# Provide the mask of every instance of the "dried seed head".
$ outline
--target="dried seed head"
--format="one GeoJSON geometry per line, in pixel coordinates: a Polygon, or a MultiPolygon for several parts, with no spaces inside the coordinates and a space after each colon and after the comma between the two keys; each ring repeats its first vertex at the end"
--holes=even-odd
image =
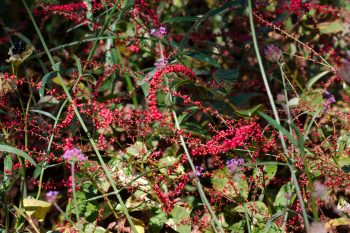
{"type": "Polygon", "coordinates": [[[281,49],[280,49],[276,46],[272,44],[268,46],[264,49],[264,51],[265,55],[268,60],[272,62],[282,62],[283,60],[283,55],[281,49]]]}
{"type": "Polygon", "coordinates": [[[20,42],[16,42],[13,47],[11,47],[8,53],[10,56],[10,58],[6,60],[7,63],[11,63],[15,66],[18,66],[33,53],[34,49],[35,48],[31,45],[27,45],[25,42],[21,41],[18,41],[20,42]]]}
{"type": "Polygon", "coordinates": [[[15,91],[17,88],[16,82],[14,78],[12,78],[6,74],[4,74],[0,73],[0,97],[1,97],[7,94],[7,93],[11,93],[15,91]]]}

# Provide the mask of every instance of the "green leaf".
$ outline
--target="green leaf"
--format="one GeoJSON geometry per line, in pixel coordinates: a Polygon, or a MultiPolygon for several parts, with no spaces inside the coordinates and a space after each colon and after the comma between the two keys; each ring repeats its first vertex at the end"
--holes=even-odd
{"type": "Polygon", "coordinates": [[[242,220],[234,224],[229,227],[229,230],[231,230],[231,233],[245,233],[246,225],[247,225],[245,220],[242,220]]]}
{"type": "Polygon", "coordinates": [[[167,220],[167,214],[160,209],[156,209],[153,214],[151,218],[150,217],[150,222],[151,232],[155,233],[159,233],[161,231],[167,220]]]}
{"type": "Polygon", "coordinates": [[[239,70],[237,69],[232,69],[226,70],[222,69],[218,69],[214,74],[218,81],[222,80],[231,81],[235,81],[239,76],[239,70]]]}
{"type": "Polygon", "coordinates": [[[80,60],[76,55],[73,55],[73,59],[75,60],[78,70],[79,74],[79,76],[83,76],[83,72],[80,60]]]}
{"type": "Polygon", "coordinates": [[[226,166],[225,168],[217,171],[212,178],[211,181],[213,185],[214,189],[223,194],[226,196],[233,198],[239,197],[246,198],[248,197],[248,184],[246,180],[241,178],[242,173],[239,173],[239,172],[232,177],[228,172],[226,166]]]}
{"type": "Polygon", "coordinates": [[[316,89],[311,91],[303,93],[300,97],[301,100],[303,104],[304,105],[300,105],[305,112],[310,115],[313,115],[318,112],[322,112],[323,108],[324,108],[323,103],[323,94],[322,96],[323,90],[321,89],[316,89]]]}
{"type": "Polygon", "coordinates": [[[57,120],[56,117],[55,117],[50,113],[45,111],[39,110],[30,110],[28,111],[33,112],[41,114],[46,116],[49,117],[55,121],[57,120]]]}
{"type": "Polygon", "coordinates": [[[184,129],[185,129],[191,132],[193,132],[201,135],[204,136],[208,137],[209,135],[208,131],[200,125],[197,123],[191,122],[187,121],[189,122],[186,122],[181,125],[183,130],[184,129]]]}
{"type": "Polygon", "coordinates": [[[220,7],[217,8],[209,11],[202,17],[196,21],[192,27],[186,32],[186,34],[181,41],[179,45],[179,50],[182,51],[184,47],[185,43],[188,39],[188,37],[192,31],[197,30],[198,30],[199,27],[201,23],[211,17],[224,12],[227,10],[229,10],[230,7],[236,6],[241,4],[240,1],[228,1],[220,7]]]}
{"type": "Polygon", "coordinates": [[[184,16],[182,17],[174,17],[169,19],[165,19],[167,20],[163,21],[163,23],[172,23],[189,22],[198,20],[202,18],[201,16],[184,16]]]}
{"type": "Polygon", "coordinates": [[[10,185],[10,181],[11,175],[8,175],[8,171],[11,171],[12,169],[13,162],[12,161],[12,156],[9,154],[5,156],[4,163],[4,170],[3,185],[5,189],[10,185]]]}
{"type": "Polygon", "coordinates": [[[182,233],[190,233],[191,231],[191,226],[190,224],[186,224],[185,226],[184,222],[186,222],[191,221],[190,217],[191,209],[180,206],[175,206],[171,213],[171,215],[175,223],[175,227],[173,227],[177,232],[182,233]]]}
{"type": "Polygon", "coordinates": [[[246,210],[242,204],[234,208],[234,212],[235,211],[239,213],[245,213],[245,211],[247,211],[249,216],[252,218],[254,218],[260,220],[265,220],[269,214],[268,208],[267,207],[263,202],[257,201],[253,201],[246,203],[246,210]]]}
{"type": "Polygon", "coordinates": [[[36,164],[34,160],[26,153],[23,151],[11,146],[5,145],[0,145],[0,151],[10,153],[15,154],[19,156],[24,158],[25,160],[29,161],[32,165],[36,166],[36,164]]]}
{"type": "Polygon", "coordinates": [[[124,9],[122,10],[126,10],[134,5],[134,1],[136,0],[127,0],[127,2],[124,9]]]}
{"type": "Polygon", "coordinates": [[[89,223],[85,225],[84,228],[84,233],[106,233],[107,231],[107,230],[100,226],[96,226],[95,224],[89,223]]]}
{"type": "Polygon", "coordinates": [[[58,73],[58,71],[53,71],[51,72],[50,72],[45,75],[44,76],[41,81],[41,85],[39,91],[40,98],[43,98],[46,84],[47,83],[49,79],[53,79],[53,78],[57,77],[58,73]]]}
{"type": "Polygon", "coordinates": [[[147,152],[147,148],[145,144],[146,143],[140,142],[142,141],[138,141],[131,146],[126,149],[126,153],[129,157],[130,155],[133,156],[135,158],[139,158],[146,154],[147,152]]]}
{"type": "Polygon", "coordinates": [[[321,33],[324,34],[328,34],[342,32],[343,30],[343,25],[341,21],[340,20],[336,20],[332,22],[326,22],[320,23],[318,24],[318,28],[319,28],[321,33]]]}
{"type": "Polygon", "coordinates": [[[203,53],[197,52],[191,52],[184,54],[200,61],[207,63],[215,67],[220,68],[221,66],[216,60],[209,55],[203,53]]]}
{"type": "Polygon", "coordinates": [[[269,164],[264,166],[265,178],[265,185],[267,186],[272,179],[273,179],[277,172],[277,168],[278,168],[277,164],[269,164]]]}
{"type": "Polygon", "coordinates": [[[298,146],[298,143],[286,129],[276,122],[277,121],[273,119],[264,113],[263,112],[259,112],[260,115],[271,124],[272,124],[273,127],[282,132],[283,135],[286,136],[293,145],[298,146]]]}
{"type": "Polygon", "coordinates": [[[274,202],[274,206],[275,206],[277,210],[283,210],[293,203],[296,195],[295,194],[295,189],[294,184],[293,186],[291,182],[288,182],[288,183],[282,186],[277,194],[274,202]]]}
{"type": "Polygon", "coordinates": [[[236,113],[241,116],[248,117],[250,117],[254,115],[258,112],[262,110],[263,109],[263,105],[259,104],[259,105],[253,107],[249,109],[243,110],[239,110],[234,113],[236,113]]]}
{"type": "Polygon", "coordinates": [[[331,71],[326,70],[328,71],[324,71],[311,78],[306,85],[307,89],[310,89],[317,81],[330,72],[331,71]]]}

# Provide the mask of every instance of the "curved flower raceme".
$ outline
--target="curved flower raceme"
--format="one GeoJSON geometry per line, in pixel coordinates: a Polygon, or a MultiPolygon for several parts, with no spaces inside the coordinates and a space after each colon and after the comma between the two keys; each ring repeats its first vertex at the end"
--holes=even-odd
{"type": "Polygon", "coordinates": [[[162,81],[162,77],[167,74],[170,73],[181,73],[186,76],[190,78],[194,78],[195,77],[195,73],[190,69],[182,65],[178,64],[174,65],[165,66],[164,68],[162,68],[157,70],[154,74],[150,82],[150,87],[148,99],[149,103],[149,107],[151,114],[153,120],[159,120],[163,118],[163,114],[158,110],[157,104],[156,95],[159,83],[163,82],[162,81]]]}

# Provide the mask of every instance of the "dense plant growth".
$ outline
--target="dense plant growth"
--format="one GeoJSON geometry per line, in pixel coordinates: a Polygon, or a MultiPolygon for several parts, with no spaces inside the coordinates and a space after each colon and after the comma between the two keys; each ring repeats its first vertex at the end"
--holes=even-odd
{"type": "Polygon", "coordinates": [[[35,0],[0,1],[0,42],[1,46],[0,73],[0,232],[168,232],[193,233],[206,232],[306,232],[311,233],[350,232],[350,76],[350,3],[346,1],[293,1],[155,0],[35,0]]]}

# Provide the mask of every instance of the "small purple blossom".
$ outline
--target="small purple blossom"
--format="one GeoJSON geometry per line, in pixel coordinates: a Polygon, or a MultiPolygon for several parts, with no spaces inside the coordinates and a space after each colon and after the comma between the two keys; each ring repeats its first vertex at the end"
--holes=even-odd
{"type": "Polygon", "coordinates": [[[166,59],[160,58],[154,63],[154,64],[157,69],[159,69],[164,68],[167,64],[168,63],[166,59]]]}
{"type": "Polygon", "coordinates": [[[335,103],[336,101],[335,97],[330,93],[330,92],[326,91],[324,93],[325,102],[324,100],[323,106],[324,108],[323,113],[325,114],[329,109],[332,103],[335,103]]]}
{"type": "Polygon", "coordinates": [[[244,164],[244,159],[240,158],[236,159],[231,159],[226,161],[226,165],[229,172],[229,173],[234,174],[237,170],[237,169],[241,168],[244,164]]]}
{"type": "Polygon", "coordinates": [[[87,157],[82,153],[80,149],[74,148],[69,150],[68,150],[63,154],[63,158],[66,160],[73,161],[83,161],[87,159],[87,157]]]}
{"type": "Polygon", "coordinates": [[[270,45],[268,45],[264,50],[265,56],[269,61],[274,62],[282,62],[283,60],[283,55],[281,49],[280,49],[276,46],[272,44],[270,45]]]}
{"type": "Polygon", "coordinates": [[[164,37],[167,33],[167,29],[165,27],[161,26],[159,29],[159,31],[160,35],[164,37]]]}
{"type": "Polygon", "coordinates": [[[151,35],[160,39],[164,37],[167,33],[167,29],[164,27],[162,26],[158,29],[151,29],[150,32],[151,35]]]}
{"type": "Polygon", "coordinates": [[[203,168],[199,166],[195,166],[195,170],[194,173],[196,177],[197,175],[197,177],[201,176],[201,174],[204,169],[205,168],[203,168]]]}
{"type": "Polygon", "coordinates": [[[59,193],[58,191],[50,191],[46,193],[46,200],[51,203],[55,202],[59,193]]]}

